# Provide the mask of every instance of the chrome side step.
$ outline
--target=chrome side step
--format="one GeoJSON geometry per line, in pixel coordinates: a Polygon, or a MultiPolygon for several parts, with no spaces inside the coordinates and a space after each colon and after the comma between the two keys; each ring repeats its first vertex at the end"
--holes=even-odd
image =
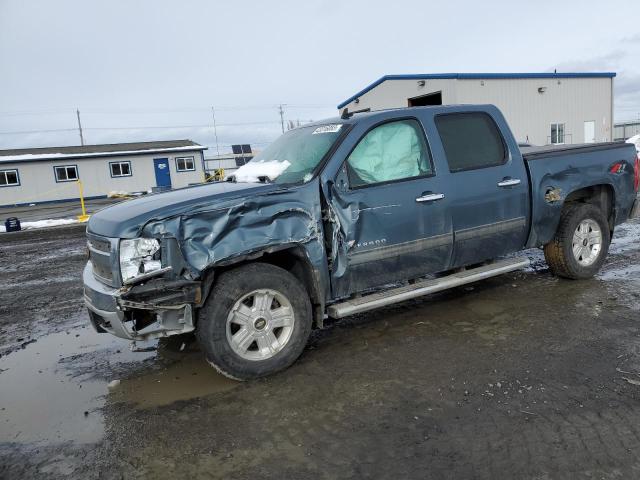
{"type": "Polygon", "coordinates": [[[517,258],[509,258],[476,268],[466,270],[439,278],[419,281],[413,284],[360,297],[332,305],[328,307],[328,315],[332,318],[340,318],[411,299],[463,285],[527,267],[530,263],[529,259],[517,258]]]}

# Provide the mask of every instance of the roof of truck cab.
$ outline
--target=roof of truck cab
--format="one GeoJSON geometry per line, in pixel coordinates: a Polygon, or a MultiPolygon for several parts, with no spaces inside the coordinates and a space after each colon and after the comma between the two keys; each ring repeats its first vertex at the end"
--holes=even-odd
{"type": "Polygon", "coordinates": [[[385,75],[350,97],[337,106],[338,110],[342,108],[387,80],[418,80],[441,79],[452,79],[461,80],[484,79],[488,80],[497,79],[514,79],[573,78],[612,78],[616,76],[616,72],[568,72],[562,73],[550,72],[528,73],[443,73],[421,74],[395,74],[385,75]]]}
{"type": "Polygon", "coordinates": [[[304,127],[309,127],[336,124],[354,124],[366,118],[380,116],[388,116],[389,113],[398,112],[412,112],[418,110],[437,110],[442,112],[453,111],[460,111],[460,108],[476,111],[480,110],[495,109],[495,105],[489,104],[449,104],[447,105],[419,106],[413,107],[401,107],[385,109],[349,112],[349,118],[343,118],[340,116],[332,117],[316,121],[301,126],[304,127]]]}

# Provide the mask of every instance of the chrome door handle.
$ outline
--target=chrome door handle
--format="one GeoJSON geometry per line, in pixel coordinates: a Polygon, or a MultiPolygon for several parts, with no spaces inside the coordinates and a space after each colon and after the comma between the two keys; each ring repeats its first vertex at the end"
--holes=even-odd
{"type": "Polygon", "coordinates": [[[496,184],[500,187],[506,187],[513,186],[517,185],[521,183],[521,179],[505,179],[496,184]]]}
{"type": "Polygon", "coordinates": [[[427,194],[416,198],[416,202],[429,202],[444,199],[445,195],[441,193],[438,193],[434,194],[427,194]]]}

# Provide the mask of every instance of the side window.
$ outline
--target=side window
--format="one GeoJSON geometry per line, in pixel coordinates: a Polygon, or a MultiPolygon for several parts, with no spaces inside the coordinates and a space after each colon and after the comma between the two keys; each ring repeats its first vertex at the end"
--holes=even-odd
{"type": "Polygon", "coordinates": [[[131,170],[131,163],[128,161],[123,161],[121,162],[110,162],[110,169],[112,177],[123,177],[132,175],[131,170]]]}
{"type": "Polygon", "coordinates": [[[0,187],[11,186],[19,186],[20,184],[18,171],[16,168],[11,170],[0,170],[0,187]]]}
{"type": "Polygon", "coordinates": [[[495,123],[489,115],[479,112],[461,113],[439,115],[435,119],[435,124],[442,142],[447,161],[451,172],[455,172],[482,168],[504,164],[507,159],[506,151],[502,137],[495,123]]]}
{"type": "Polygon", "coordinates": [[[58,182],[75,181],[79,179],[77,168],[77,166],[73,165],[67,165],[65,166],[54,166],[55,178],[57,183],[58,182]]]}
{"type": "Polygon", "coordinates": [[[350,187],[357,187],[384,182],[428,175],[433,173],[432,164],[421,127],[416,120],[403,120],[383,124],[369,131],[359,142],[347,159],[350,187]]]}
{"type": "Polygon", "coordinates": [[[194,157],[175,157],[176,165],[176,170],[179,172],[194,171],[195,169],[194,157]]]}

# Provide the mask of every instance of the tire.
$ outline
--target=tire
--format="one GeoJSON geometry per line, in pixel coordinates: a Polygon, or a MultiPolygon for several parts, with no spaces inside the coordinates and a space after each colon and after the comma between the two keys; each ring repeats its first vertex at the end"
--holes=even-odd
{"type": "Polygon", "coordinates": [[[220,277],[198,315],[196,335],[209,363],[225,376],[237,380],[249,380],[269,375],[289,367],[301,354],[306,344],[312,328],[312,310],[308,294],[301,282],[284,269],[269,264],[252,263],[224,273],[220,277]]]}
{"type": "Polygon", "coordinates": [[[610,242],[610,232],[608,223],[602,211],[593,204],[575,203],[565,206],[562,212],[559,225],[554,237],[544,248],[545,258],[552,272],[557,276],[572,279],[584,279],[593,277],[599,270],[604,262],[607,254],[610,242]],[[596,252],[595,245],[591,245],[592,239],[599,236],[600,240],[599,247],[596,252]]]}

